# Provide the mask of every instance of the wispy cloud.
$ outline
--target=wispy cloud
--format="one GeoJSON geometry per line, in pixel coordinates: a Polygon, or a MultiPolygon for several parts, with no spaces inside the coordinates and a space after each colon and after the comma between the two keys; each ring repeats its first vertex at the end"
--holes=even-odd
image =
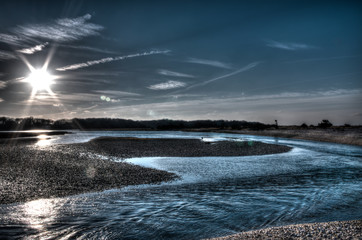
{"type": "Polygon", "coordinates": [[[6,51],[0,50],[0,61],[3,60],[15,59],[17,58],[13,53],[6,51]]]}
{"type": "Polygon", "coordinates": [[[181,77],[190,78],[194,78],[195,76],[183,73],[176,72],[162,69],[158,70],[159,71],[157,72],[161,75],[173,77],[181,77]]]}
{"type": "Polygon", "coordinates": [[[88,107],[84,108],[77,108],[77,110],[90,110],[95,108],[98,107],[98,104],[88,107]]]}
{"type": "Polygon", "coordinates": [[[277,48],[290,51],[303,50],[315,49],[317,47],[309,45],[302,43],[281,42],[270,40],[269,40],[268,42],[267,40],[266,46],[274,48],[277,48]]]}
{"type": "Polygon", "coordinates": [[[46,42],[43,44],[37,45],[33,47],[21,49],[16,51],[18,52],[26,54],[32,54],[36,52],[42,51],[42,50],[50,43],[46,42]]]}
{"type": "Polygon", "coordinates": [[[0,33],[0,42],[2,42],[12,45],[19,45],[22,41],[23,39],[17,36],[12,34],[0,33]]]}
{"type": "Polygon", "coordinates": [[[83,46],[69,45],[63,44],[65,45],[60,45],[67,48],[71,48],[76,49],[85,50],[89,51],[102,53],[109,54],[119,54],[119,52],[112,51],[107,49],[103,49],[87,46],[83,46]]]}
{"type": "Polygon", "coordinates": [[[22,36],[28,38],[40,38],[54,41],[63,42],[78,40],[84,37],[98,35],[103,28],[103,26],[86,22],[92,18],[91,14],[87,14],[77,18],[67,18],[59,19],[54,22],[46,24],[30,24],[16,27],[13,32],[19,36],[22,36]]]}
{"type": "Polygon", "coordinates": [[[219,61],[211,60],[201,59],[193,58],[189,58],[186,62],[199,64],[213,66],[213,67],[217,67],[221,68],[230,69],[232,68],[230,64],[224,63],[219,61]]]}
{"type": "Polygon", "coordinates": [[[0,89],[2,89],[6,87],[7,83],[3,81],[0,81],[0,89]]]}
{"type": "Polygon", "coordinates": [[[60,93],[58,92],[53,96],[46,94],[41,95],[41,94],[36,95],[34,98],[30,99],[18,103],[16,104],[23,105],[49,105],[60,104],[64,105],[69,104],[71,105],[88,103],[96,101],[99,101],[99,94],[91,93],[60,93]]]}
{"type": "Polygon", "coordinates": [[[55,69],[58,71],[63,71],[74,70],[87,67],[94,65],[110,62],[115,61],[123,60],[129,58],[144,56],[152,55],[157,54],[165,54],[171,51],[169,50],[165,50],[161,51],[157,50],[153,50],[153,51],[146,52],[133,54],[122,56],[114,57],[110,57],[97,60],[89,61],[83,63],[79,63],[66,66],[55,69]]]}
{"type": "MultiPolygon", "coordinates": [[[[241,97],[219,98],[209,97],[200,99],[188,100],[189,99],[176,101],[151,103],[132,105],[114,105],[93,111],[93,115],[106,113],[111,114],[118,114],[124,118],[143,119],[156,119],[165,118],[191,120],[198,119],[242,119],[250,121],[274,122],[274,119],[283,119],[284,122],[291,124],[307,119],[312,122],[320,121],[322,114],[332,115],[342,119],[341,115],[335,113],[340,111],[340,105],[349,104],[356,101],[352,100],[361,95],[361,89],[357,90],[338,89],[334,91],[318,91],[313,93],[307,92],[283,92],[278,94],[264,95],[246,95],[241,97]],[[283,109],[283,114],[278,110],[283,109]]],[[[354,104],[341,112],[349,116],[356,113],[360,113],[358,104],[354,104]]]]}
{"type": "Polygon", "coordinates": [[[1,97],[0,100],[0,102],[3,102],[4,101],[1,97]]]}
{"type": "Polygon", "coordinates": [[[178,88],[186,86],[186,83],[178,81],[170,81],[166,82],[149,86],[148,88],[154,90],[165,90],[178,88]]]}
{"type": "MultiPolygon", "coordinates": [[[[0,41],[9,45],[18,47],[21,46],[25,48],[16,51],[25,54],[32,54],[41,50],[49,44],[48,42],[40,44],[43,40],[62,42],[67,42],[81,39],[88,36],[100,35],[98,34],[103,28],[103,26],[87,22],[91,19],[90,13],[77,18],[66,18],[60,19],[44,24],[33,24],[21,25],[9,30],[8,33],[0,33],[0,41]]],[[[0,60],[8,60],[17,58],[16,55],[8,51],[0,50],[0,60]]]]}
{"type": "Polygon", "coordinates": [[[95,91],[95,92],[106,95],[116,96],[120,97],[118,96],[128,96],[126,97],[135,96],[141,96],[141,94],[129,92],[122,91],[108,90],[99,90],[95,91]]]}
{"type": "Polygon", "coordinates": [[[206,85],[213,82],[229,77],[233,76],[242,72],[244,72],[253,68],[254,68],[260,64],[260,62],[254,62],[247,65],[246,66],[239,69],[228,74],[223,75],[203,82],[192,85],[184,89],[175,92],[177,92],[186,91],[193,88],[206,85]]]}

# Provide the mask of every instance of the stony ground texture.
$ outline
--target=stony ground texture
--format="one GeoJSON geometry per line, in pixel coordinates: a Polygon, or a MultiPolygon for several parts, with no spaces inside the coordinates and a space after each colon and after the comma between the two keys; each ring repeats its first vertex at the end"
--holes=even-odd
{"type": "Polygon", "coordinates": [[[99,153],[104,155],[120,157],[120,158],[143,157],[191,157],[214,156],[237,156],[260,155],[282,153],[289,151],[291,148],[287,146],[268,144],[260,142],[243,142],[223,141],[212,143],[202,141],[198,139],[153,139],[131,138],[122,138],[102,137],[93,140],[85,144],[65,145],[61,146],[66,152],[68,147],[72,148],[76,147],[84,151],[94,153],[99,153]]]}
{"type": "Polygon", "coordinates": [[[20,202],[41,198],[58,197],[88,192],[92,192],[132,185],[154,183],[159,183],[177,178],[176,174],[129,164],[124,162],[114,162],[103,158],[103,156],[115,157],[119,159],[134,157],[151,156],[176,156],[180,157],[199,156],[235,156],[279,153],[289,151],[290,147],[257,143],[246,143],[222,142],[215,144],[205,143],[199,140],[177,139],[164,139],[100,138],[87,143],[49,146],[45,147],[36,147],[33,142],[13,141],[7,144],[0,144],[0,204],[20,202]]]}
{"type": "Polygon", "coordinates": [[[354,240],[358,240],[362,239],[362,220],[355,220],[353,221],[340,221],[324,223],[301,224],[295,225],[290,225],[286,226],[269,228],[258,230],[245,232],[225,237],[215,238],[212,240],[233,240],[256,239],[301,239],[299,240],[306,239],[335,239],[354,240]]]}

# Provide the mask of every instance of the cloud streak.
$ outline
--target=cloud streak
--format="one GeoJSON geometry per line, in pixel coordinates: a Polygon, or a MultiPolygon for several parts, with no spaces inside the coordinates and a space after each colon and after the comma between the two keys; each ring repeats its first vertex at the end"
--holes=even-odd
{"type": "Polygon", "coordinates": [[[11,52],[5,51],[0,50],[0,61],[3,60],[16,59],[17,57],[13,54],[11,52]]]}
{"type": "MultiPolygon", "coordinates": [[[[244,72],[253,68],[254,68],[260,64],[260,62],[254,62],[247,65],[246,66],[239,69],[228,74],[223,75],[206,81],[204,81],[200,83],[192,85],[184,89],[178,91],[176,92],[186,91],[196,87],[203,86],[219,80],[236,75],[237,74],[244,72]]],[[[174,93],[176,93],[175,91],[174,93]]]]}
{"type": "Polygon", "coordinates": [[[3,33],[0,33],[0,42],[2,42],[12,45],[18,45],[23,41],[21,40],[24,40],[19,37],[15,35],[3,33]]]}
{"type": "Polygon", "coordinates": [[[211,66],[220,68],[231,69],[232,67],[228,64],[219,61],[211,60],[201,59],[193,58],[189,58],[186,62],[199,64],[211,66]]]}
{"type": "Polygon", "coordinates": [[[177,81],[169,81],[167,82],[166,82],[149,86],[148,88],[154,90],[166,90],[178,88],[186,86],[187,85],[183,82],[177,81]]]}
{"type": "Polygon", "coordinates": [[[60,45],[66,48],[71,48],[76,49],[89,51],[102,53],[109,54],[119,54],[119,52],[111,51],[106,49],[102,49],[88,46],[80,46],[64,44],[65,45],[60,45]]]}
{"type": "Polygon", "coordinates": [[[141,94],[129,92],[122,91],[110,90],[99,90],[95,91],[95,92],[106,95],[117,96],[128,96],[126,97],[135,96],[141,96],[141,94]]]}
{"type": "MultiPolygon", "coordinates": [[[[37,43],[39,44],[39,39],[44,39],[50,41],[63,42],[67,42],[81,39],[85,37],[99,35],[99,33],[103,28],[103,26],[96,24],[91,23],[87,22],[93,17],[89,14],[76,18],[65,18],[56,20],[48,23],[40,24],[33,24],[21,25],[9,30],[9,33],[0,33],[0,42],[3,42],[13,46],[23,46],[32,43],[32,44],[37,43]]],[[[31,54],[42,49],[44,44],[41,44],[34,47],[21,49],[20,51],[24,51],[25,54],[31,54]]]]}
{"type": "Polygon", "coordinates": [[[99,31],[103,30],[103,26],[86,22],[92,18],[91,14],[87,14],[77,18],[67,18],[59,19],[52,23],[46,24],[30,24],[16,27],[13,32],[19,36],[22,36],[26,38],[40,38],[60,42],[64,42],[78,40],[84,37],[90,36],[99,35],[99,31]]]}
{"type": "Polygon", "coordinates": [[[18,50],[16,51],[24,54],[35,54],[33,53],[41,51],[50,43],[46,42],[43,44],[37,45],[33,47],[29,48],[26,48],[18,50]]]}
{"type": "Polygon", "coordinates": [[[162,69],[158,70],[158,72],[161,76],[162,75],[172,77],[179,77],[190,78],[194,78],[195,76],[183,73],[176,72],[162,69]]]}
{"type": "Polygon", "coordinates": [[[0,81],[0,89],[2,89],[6,87],[7,83],[3,81],[0,81]]]}
{"type": "Polygon", "coordinates": [[[101,64],[114,61],[118,61],[136,57],[153,55],[156,54],[165,54],[171,51],[169,50],[165,50],[161,51],[157,50],[153,50],[153,51],[146,52],[133,54],[122,56],[114,57],[110,57],[97,60],[87,61],[88,62],[74,64],[62,67],[55,69],[58,71],[63,71],[74,70],[82,68],[89,67],[94,65],[101,64]]]}
{"type": "Polygon", "coordinates": [[[291,51],[304,50],[315,49],[316,47],[309,45],[301,43],[280,42],[277,41],[269,40],[271,41],[267,41],[266,46],[274,48],[282,49],[283,50],[291,51]]]}

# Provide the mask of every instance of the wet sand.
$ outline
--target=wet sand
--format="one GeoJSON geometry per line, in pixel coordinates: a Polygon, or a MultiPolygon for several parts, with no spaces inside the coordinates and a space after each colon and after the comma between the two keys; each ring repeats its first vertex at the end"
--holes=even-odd
{"type": "Polygon", "coordinates": [[[156,183],[172,180],[178,178],[175,174],[163,171],[143,167],[122,162],[115,162],[108,160],[103,160],[102,156],[114,157],[121,159],[134,157],[153,156],[191,157],[204,156],[238,156],[280,153],[289,151],[291,147],[255,142],[251,143],[223,142],[212,144],[195,139],[147,139],[125,138],[98,138],[87,143],[63,145],[56,145],[48,147],[36,147],[30,142],[23,141],[0,145],[0,204],[4,204],[27,201],[42,198],[59,197],[89,192],[95,192],[115,188],[119,188],[129,185],[156,183]]]}
{"type": "Polygon", "coordinates": [[[224,237],[216,238],[211,239],[214,240],[233,240],[256,239],[260,240],[265,239],[351,239],[355,240],[362,239],[362,220],[355,220],[353,221],[340,221],[321,223],[300,224],[294,225],[290,225],[279,227],[275,227],[252,231],[249,231],[237,234],[224,237]]]}

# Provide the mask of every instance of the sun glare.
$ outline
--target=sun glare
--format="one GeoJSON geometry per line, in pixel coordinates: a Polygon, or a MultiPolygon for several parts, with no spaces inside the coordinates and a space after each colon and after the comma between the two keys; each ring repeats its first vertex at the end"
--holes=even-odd
{"type": "Polygon", "coordinates": [[[29,82],[33,88],[34,90],[38,91],[42,90],[46,90],[50,89],[50,85],[53,84],[54,77],[45,70],[41,69],[36,69],[30,73],[27,79],[27,82],[29,82]]]}

